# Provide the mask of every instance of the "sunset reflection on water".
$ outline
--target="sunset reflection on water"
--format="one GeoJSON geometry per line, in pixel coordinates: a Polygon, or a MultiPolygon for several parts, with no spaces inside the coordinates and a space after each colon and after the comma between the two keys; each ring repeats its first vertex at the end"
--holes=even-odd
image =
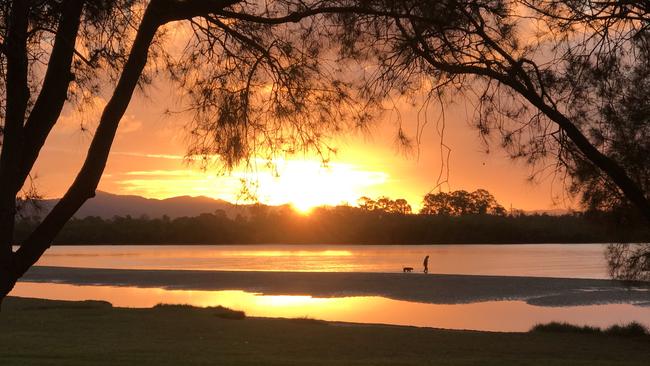
{"type": "Polygon", "coordinates": [[[353,256],[352,252],[347,250],[314,250],[310,251],[304,250],[300,250],[296,251],[292,250],[278,250],[274,251],[266,250],[234,250],[226,252],[219,253],[219,255],[234,257],[246,257],[250,256],[257,257],[316,257],[320,256],[323,257],[330,257],[353,256]]]}
{"type": "Polygon", "coordinates": [[[246,311],[247,316],[298,318],[305,317],[333,321],[421,326],[454,329],[468,329],[492,331],[528,331],[534,324],[555,321],[562,321],[580,325],[606,326],[637,321],[650,327],[650,308],[628,304],[616,304],[564,307],[543,307],[529,305],[521,301],[494,301],[465,304],[432,304],[408,302],[373,296],[330,298],[316,298],[308,296],[263,295],[239,291],[208,291],[168,290],[156,288],[117,287],[105,286],[79,286],[63,284],[35,283],[19,282],[13,292],[12,296],[34,297],[63,300],[105,300],[119,307],[152,307],[159,303],[186,304],[202,307],[221,305],[233,309],[246,311]]]}
{"type": "Polygon", "coordinates": [[[604,253],[606,245],[600,244],[545,244],[523,245],[292,245],[270,244],[266,245],[164,245],[146,246],[125,245],[113,246],[54,246],[46,252],[36,265],[89,268],[203,270],[250,271],[362,272],[400,272],[406,266],[421,270],[422,260],[426,255],[430,255],[429,268],[432,273],[450,274],[556,277],[567,278],[609,278],[604,253]]]}

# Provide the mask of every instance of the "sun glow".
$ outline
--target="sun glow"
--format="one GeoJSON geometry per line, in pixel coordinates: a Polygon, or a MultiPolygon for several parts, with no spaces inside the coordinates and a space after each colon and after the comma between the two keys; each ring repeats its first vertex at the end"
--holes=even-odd
{"type": "Polygon", "coordinates": [[[278,174],[272,174],[268,171],[263,171],[256,174],[247,176],[246,179],[256,182],[258,199],[262,202],[274,205],[289,204],[299,212],[305,214],[309,213],[313,208],[324,205],[354,204],[368,187],[386,182],[388,178],[388,173],[363,170],[351,164],[337,163],[331,163],[325,166],[318,160],[284,160],[274,162],[273,168],[278,174]]]}
{"type": "Polygon", "coordinates": [[[300,203],[291,203],[291,207],[297,212],[303,215],[309,215],[311,212],[317,205],[314,205],[308,202],[304,202],[300,203]]]}
{"type": "Polygon", "coordinates": [[[233,202],[242,202],[242,192],[243,188],[261,203],[272,205],[290,204],[298,213],[307,214],[316,207],[327,205],[353,204],[371,188],[386,183],[390,176],[382,171],[367,170],[354,164],[344,163],[332,163],[325,165],[317,160],[278,160],[269,165],[265,162],[259,161],[260,168],[253,171],[234,171],[231,175],[222,176],[195,170],[179,170],[167,171],[157,170],[128,172],[118,182],[122,190],[131,193],[153,198],[164,198],[183,195],[201,195],[233,202]]]}

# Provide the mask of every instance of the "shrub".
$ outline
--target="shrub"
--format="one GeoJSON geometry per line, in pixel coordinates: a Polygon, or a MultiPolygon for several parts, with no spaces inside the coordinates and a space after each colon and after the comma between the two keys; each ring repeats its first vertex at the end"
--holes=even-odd
{"type": "Polygon", "coordinates": [[[214,316],[225,319],[233,319],[238,320],[247,318],[244,311],[234,310],[221,306],[202,308],[200,308],[185,304],[161,304],[154,305],[153,309],[164,310],[182,310],[191,311],[189,310],[207,311],[213,314],[214,316]]]}
{"type": "Polygon", "coordinates": [[[570,333],[593,334],[598,334],[603,333],[601,329],[597,327],[585,326],[578,326],[571,324],[563,322],[551,322],[546,324],[538,324],[534,326],[531,330],[531,332],[538,332],[561,333],[570,333]]]}
{"type": "Polygon", "coordinates": [[[632,322],[626,325],[614,325],[609,327],[604,330],[598,327],[584,326],[578,326],[562,322],[552,322],[545,324],[536,324],[529,332],[567,333],[594,334],[627,337],[638,337],[650,335],[650,331],[643,325],[637,322],[632,322]]]}
{"type": "Polygon", "coordinates": [[[632,337],[636,337],[650,335],[650,333],[647,328],[643,325],[637,322],[633,322],[626,325],[615,325],[611,326],[604,331],[605,334],[619,336],[632,337]]]}

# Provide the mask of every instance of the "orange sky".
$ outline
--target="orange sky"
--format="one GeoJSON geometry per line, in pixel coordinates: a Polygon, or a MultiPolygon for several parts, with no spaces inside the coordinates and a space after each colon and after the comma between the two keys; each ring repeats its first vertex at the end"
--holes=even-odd
{"type": "MultiPolygon", "coordinates": [[[[160,83],[146,96],[136,95],[122,120],[106,171],[98,189],[119,194],[133,194],[154,198],[162,198],[181,195],[202,195],[236,201],[241,190],[241,177],[258,182],[257,194],[260,201],[271,204],[292,203],[301,210],[322,204],[356,203],[356,199],[363,195],[374,197],[381,195],[406,198],[415,208],[419,207],[423,195],[435,188],[440,170],[440,141],[433,122],[425,128],[420,146],[410,152],[400,151],[395,142],[396,130],[395,115],[386,114],[374,123],[369,133],[351,132],[338,139],[339,153],[326,168],[321,167],[317,158],[299,155],[277,163],[279,178],[260,167],[257,175],[240,171],[224,176],[211,169],[204,171],[183,162],[185,147],[184,117],[170,117],[164,114],[165,109],[175,106],[176,97],[160,83]]],[[[451,149],[449,183],[444,189],[488,189],[507,209],[511,206],[525,210],[563,208],[565,204],[554,205],[553,200],[563,199],[561,187],[548,178],[534,184],[529,182],[530,167],[511,161],[498,148],[488,155],[466,115],[464,102],[447,110],[445,142],[451,149]]],[[[35,169],[37,186],[41,194],[49,198],[61,196],[79,169],[92,134],[81,131],[79,120],[86,120],[90,131],[94,130],[99,112],[105,101],[97,96],[95,111],[91,110],[83,116],[66,109],[43,150],[35,169]]],[[[403,107],[399,114],[403,125],[410,134],[415,133],[417,121],[415,107],[403,107]]]]}
{"type": "MultiPolygon", "coordinates": [[[[241,179],[257,182],[256,194],[261,202],[271,204],[291,203],[301,210],[323,204],[355,203],[359,196],[405,198],[417,209],[421,203],[422,196],[436,187],[441,168],[440,138],[436,130],[435,122],[439,110],[433,105],[428,111],[430,122],[423,131],[420,145],[409,152],[401,151],[395,143],[398,116],[404,129],[413,137],[417,131],[419,106],[413,107],[405,102],[397,111],[378,118],[367,133],[352,131],[338,139],[339,152],[324,169],[317,158],[299,155],[276,162],[280,175],[276,177],[259,161],[257,175],[238,170],[223,177],[214,170],[201,171],[198,166],[184,164],[186,116],[164,114],[167,109],[179,110],[178,96],[168,82],[158,81],[147,90],[147,97],[137,92],[121,122],[108,164],[98,189],[119,194],[134,194],[152,198],[163,198],[181,195],[201,195],[237,201],[242,188],[241,179]]],[[[471,108],[460,98],[453,106],[446,108],[445,144],[451,148],[448,183],[442,187],[446,190],[474,190],[480,188],[489,190],[503,206],[528,210],[565,208],[568,204],[562,193],[561,185],[549,177],[533,183],[527,181],[532,168],[510,160],[496,147],[488,156],[475,128],[471,128],[471,108]]],[[[106,99],[100,96],[94,96],[94,108],[86,108],[84,115],[67,108],[49,138],[33,171],[39,192],[47,198],[60,197],[71,183],[83,160],[94,129],[106,99]],[[80,128],[80,121],[85,121],[86,132],[80,128]]],[[[190,33],[184,25],[176,24],[168,29],[170,35],[168,51],[173,53],[190,33]]]]}

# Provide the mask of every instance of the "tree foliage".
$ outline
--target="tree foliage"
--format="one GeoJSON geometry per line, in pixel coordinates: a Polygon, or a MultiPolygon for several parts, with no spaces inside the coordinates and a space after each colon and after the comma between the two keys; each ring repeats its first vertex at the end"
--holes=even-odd
{"type": "Polygon", "coordinates": [[[305,19],[290,17],[293,13],[323,3],[283,0],[265,2],[225,0],[6,0],[0,3],[0,113],[3,118],[0,127],[0,300],[9,292],[15,283],[44,252],[57,234],[85,201],[92,197],[104,170],[118,126],[136,88],[146,90],[147,85],[163,74],[173,81],[186,104],[186,112],[191,115],[189,157],[207,163],[215,161],[226,170],[255,156],[270,157],[314,149],[325,161],[333,148],[328,142],[329,136],[342,130],[345,124],[358,125],[368,122],[364,104],[356,103],[347,83],[335,77],[337,65],[320,54],[331,48],[318,30],[323,28],[318,18],[305,19]],[[18,251],[13,252],[16,203],[32,195],[30,173],[45,141],[57,122],[65,105],[83,109],[87,101],[101,94],[110,96],[96,125],[84,163],[65,195],[32,232],[21,240],[18,251]],[[190,29],[181,54],[171,53],[169,26],[190,29]]]}
{"type": "MultiPolygon", "coordinates": [[[[589,129],[589,133],[598,148],[605,152],[621,165],[646,193],[650,188],[650,94],[647,89],[650,84],[650,44],[644,36],[638,36],[633,44],[630,57],[635,57],[645,61],[629,65],[624,56],[617,53],[607,57],[603,56],[601,62],[584,66],[585,77],[581,79],[580,87],[585,89],[584,95],[599,100],[596,111],[589,118],[598,120],[598,124],[589,129]]],[[[573,178],[571,189],[580,195],[585,208],[593,210],[614,210],[630,212],[630,204],[616,186],[588,160],[578,154],[573,154],[570,160],[570,172],[573,178]]],[[[585,110],[590,107],[582,99],[573,104],[578,108],[585,110]]]]}
{"type": "Polygon", "coordinates": [[[420,213],[430,215],[447,215],[452,216],[475,215],[497,215],[502,216],[506,214],[505,210],[487,190],[479,189],[471,193],[463,190],[459,190],[447,193],[446,192],[432,193],[425,195],[420,213]]]}
{"type": "MultiPolygon", "coordinates": [[[[515,158],[521,158],[543,169],[547,167],[572,180],[573,188],[591,206],[611,206],[609,192],[613,192],[613,203],[625,200],[650,220],[647,179],[647,125],[645,96],[634,90],[646,83],[648,57],[647,46],[649,17],[647,2],[612,1],[600,2],[541,0],[327,0],[238,1],[234,0],[0,0],[0,135],[2,147],[0,158],[0,298],[4,297],[29,267],[35,263],[77,209],[93,195],[104,169],[120,121],[136,88],[142,88],[164,72],[184,95],[192,117],[188,155],[229,168],[257,154],[268,157],[313,149],[326,160],[331,150],[327,137],[348,126],[365,125],[371,112],[389,98],[426,94],[428,101],[445,101],[460,93],[476,104],[474,122],[486,142],[496,140],[515,158]],[[100,92],[111,96],[100,116],[84,163],[71,186],[53,210],[13,252],[17,197],[30,196],[29,176],[42,147],[67,102],[79,107],[100,92]],[[190,27],[190,34],[180,56],[168,52],[166,30],[169,25],[190,27]],[[338,76],[349,59],[361,63],[359,83],[338,76]]],[[[399,141],[408,142],[403,131],[399,141]]]]}
{"type": "Polygon", "coordinates": [[[590,191],[580,180],[577,166],[586,162],[642,215],[650,220],[650,204],[645,184],[615,151],[602,142],[601,136],[609,136],[614,125],[633,124],[620,118],[612,120],[604,104],[618,102],[610,97],[616,88],[606,90],[613,81],[636,67],[644,68],[648,57],[635,46],[646,37],[649,17],[644,2],[603,2],[523,0],[373,1],[337,1],[340,7],[353,7],[356,15],[341,17],[340,38],[346,42],[345,53],[349,58],[373,62],[378,67],[366,75],[365,94],[380,98],[427,93],[429,102],[444,105],[458,94],[474,105],[474,123],[486,142],[499,144],[514,158],[523,159],[536,167],[537,175],[549,171],[567,179],[567,184],[576,183],[572,192],[588,195],[590,191]]]}
{"type": "Polygon", "coordinates": [[[364,196],[359,199],[358,203],[359,207],[365,210],[372,211],[379,211],[388,213],[407,214],[412,213],[412,207],[406,200],[401,198],[394,200],[384,196],[379,197],[376,201],[372,199],[364,196]]]}
{"type": "MultiPolygon", "coordinates": [[[[648,180],[648,117],[646,87],[649,61],[648,44],[650,25],[650,8],[647,1],[515,0],[379,1],[340,1],[349,6],[356,6],[358,16],[342,18],[350,57],[363,60],[372,59],[378,66],[377,71],[367,76],[367,93],[382,97],[394,95],[418,95],[423,89],[428,91],[429,99],[442,107],[457,94],[474,103],[474,123],[488,145],[499,143],[514,159],[522,159],[535,167],[535,176],[550,173],[567,184],[568,192],[579,195],[586,208],[619,210],[623,216],[635,216],[650,220],[650,204],[648,180]]],[[[640,266],[641,260],[609,261],[618,266],[612,271],[647,275],[648,268],[640,266]]],[[[646,245],[635,249],[646,258],[650,252],[646,245]]],[[[615,253],[631,253],[629,248],[615,253]]]]}
{"type": "Polygon", "coordinates": [[[650,244],[610,244],[607,249],[606,256],[611,277],[617,279],[628,281],[650,281],[650,244]]]}

